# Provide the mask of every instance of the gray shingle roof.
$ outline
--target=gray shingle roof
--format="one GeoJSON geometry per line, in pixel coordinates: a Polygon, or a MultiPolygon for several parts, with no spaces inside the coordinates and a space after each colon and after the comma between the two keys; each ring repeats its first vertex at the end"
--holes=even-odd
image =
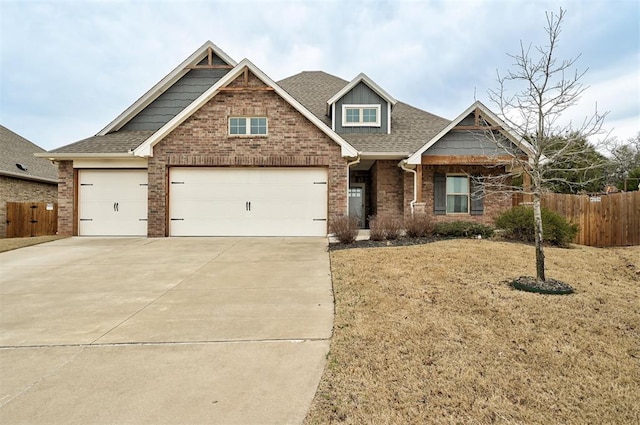
{"type": "Polygon", "coordinates": [[[156,132],[154,131],[118,131],[102,136],[93,136],[65,146],[50,151],[50,153],[62,154],[67,153],[126,153],[140,145],[148,138],[156,132]]]}
{"type": "MultiPolygon", "coordinates": [[[[392,110],[391,134],[343,134],[341,137],[361,152],[389,152],[409,154],[415,152],[447,125],[450,121],[399,101],[392,110]]],[[[331,119],[327,115],[327,101],[347,85],[348,81],[321,71],[305,71],[282,80],[277,83],[326,125],[331,127],[331,119]]],[[[63,154],[125,153],[137,147],[153,134],[153,131],[124,131],[120,130],[103,136],[95,136],[55,149],[50,153],[63,154]]]]}
{"type": "MultiPolygon", "coordinates": [[[[441,130],[448,125],[450,121],[399,101],[392,110],[391,134],[344,134],[340,136],[361,152],[402,152],[407,154],[415,152],[426,143],[441,130]]],[[[345,86],[348,82],[342,79],[320,71],[303,72],[287,78],[278,82],[280,86],[326,124],[331,126],[331,119],[326,115],[327,101],[345,86]]]]}
{"type": "Polygon", "coordinates": [[[327,101],[349,83],[341,78],[319,71],[305,71],[277,82],[277,84],[304,106],[312,113],[330,127],[331,125],[331,119],[327,115],[327,101]]]}
{"type": "Polygon", "coordinates": [[[34,154],[46,151],[23,137],[0,125],[0,175],[5,175],[32,180],[50,182],[54,183],[57,182],[57,167],[51,163],[48,159],[35,157],[34,154]],[[15,164],[22,164],[26,170],[21,169],[15,164]]]}

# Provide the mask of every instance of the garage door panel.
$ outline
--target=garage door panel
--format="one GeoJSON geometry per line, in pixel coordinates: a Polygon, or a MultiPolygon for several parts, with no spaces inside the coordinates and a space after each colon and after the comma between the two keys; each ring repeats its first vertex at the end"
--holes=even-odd
{"type": "Polygon", "coordinates": [[[78,216],[79,220],[78,233],[85,236],[147,236],[147,170],[106,170],[79,170],[79,205],[78,216]]]}
{"type": "Polygon", "coordinates": [[[326,226],[327,208],[327,170],[322,168],[171,168],[170,181],[180,183],[170,185],[170,235],[177,236],[325,236],[327,232],[326,226]]]}

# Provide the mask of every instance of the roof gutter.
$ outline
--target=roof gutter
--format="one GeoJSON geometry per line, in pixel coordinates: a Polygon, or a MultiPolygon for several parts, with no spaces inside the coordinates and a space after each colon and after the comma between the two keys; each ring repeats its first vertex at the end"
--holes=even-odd
{"type": "Polygon", "coordinates": [[[52,179],[41,177],[27,175],[5,171],[0,171],[0,175],[3,176],[15,178],[32,181],[40,182],[45,183],[58,184],[58,179],[52,179]]]}
{"type": "Polygon", "coordinates": [[[404,171],[413,173],[414,177],[413,192],[413,198],[411,202],[410,203],[411,214],[413,217],[414,213],[415,204],[417,201],[417,187],[418,189],[417,183],[418,185],[417,178],[417,173],[415,169],[408,168],[406,167],[407,163],[407,160],[403,160],[398,163],[398,166],[404,171]]]}
{"type": "Polygon", "coordinates": [[[355,160],[351,162],[347,163],[347,201],[346,208],[347,214],[348,216],[349,208],[349,198],[348,193],[350,182],[350,167],[359,163],[360,163],[361,159],[361,158],[360,154],[358,154],[355,160]]]}
{"type": "Polygon", "coordinates": [[[377,159],[381,160],[388,159],[395,159],[406,158],[411,154],[408,152],[358,152],[364,159],[377,159]]]}
{"type": "Polygon", "coordinates": [[[37,157],[46,158],[52,161],[66,160],[83,159],[107,159],[112,158],[116,159],[127,158],[134,158],[133,152],[123,153],[54,153],[44,152],[33,154],[37,157]]]}

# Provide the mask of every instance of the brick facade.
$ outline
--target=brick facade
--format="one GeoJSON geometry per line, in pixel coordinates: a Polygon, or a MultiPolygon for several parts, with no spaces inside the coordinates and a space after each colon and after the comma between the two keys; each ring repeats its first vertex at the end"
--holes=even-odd
{"type": "MultiPolygon", "coordinates": [[[[373,214],[395,215],[406,218],[411,215],[411,208],[410,204],[414,196],[413,184],[414,180],[414,173],[403,171],[398,165],[399,160],[380,160],[375,162],[370,171],[371,175],[371,199],[373,214]]],[[[496,216],[503,211],[510,208],[512,204],[511,195],[488,193],[484,200],[484,214],[480,215],[463,214],[449,215],[435,215],[433,201],[433,179],[435,173],[458,173],[490,175],[500,174],[505,170],[493,167],[449,165],[451,166],[423,166],[422,185],[422,203],[415,204],[414,213],[426,213],[434,222],[453,221],[463,220],[480,222],[486,224],[492,224],[496,216]]]]}
{"type": "Polygon", "coordinates": [[[0,237],[4,238],[6,235],[6,202],[57,202],[57,185],[53,183],[47,183],[21,179],[5,176],[0,176],[0,237]]]}
{"type": "Polygon", "coordinates": [[[74,200],[76,191],[75,186],[73,163],[72,161],[59,161],[58,166],[59,183],[58,186],[58,235],[70,236],[74,235],[74,200]]]}
{"type": "Polygon", "coordinates": [[[399,160],[379,160],[374,163],[371,171],[372,175],[372,193],[371,195],[373,214],[380,215],[397,215],[402,216],[404,213],[403,209],[404,195],[404,172],[398,165],[399,160]]]}
{"type": "MultiPolygon", "coordinates": [[[[168,183],[168,173],[171,166],[244,167],[322,167],[328,169],[328,205],[329,217],[346,214],[347,202],[347,161],[341,157],[341,147],[273,91],[265,90],[238,90],[219,93],[167,136],[153,148],[153,156],[149,158],[148,237],[162,237],[167,235],[168,183]],[[268,118],[268,136],[228,136],[228,120],[229,116],[255,116],[268,118]]],[[[249,87],[264,88],[264,84],[256,77],[250,74],[248,81],[249,87]]],[[[245,79],[241,76],[227,87],[241,87],[245,79]]]]}
{"type": "MultiPolygon", "coordinates": [[[[505,210],[511,208],[512,204],[512,200],[510,195],[495,193],[487,193],[484,199],[484,214],[480,215],[463,214],[439,215],[434,215],[434,199],[433,194],[434,178],[434,174],[439,173],[445,174],[450,173],[476,175],[498,175],[504,172],[504,168],[494,167],[450,165],[448,166],[423,166],[422,171],[422,181],[423,203],[416,205],[416,212],[424,212],[435,222],[459,221],[462,220],[479,222],[485,224],[492,225],[496,216],[505,210]]],[[[409,208],[408,201],[405,207],[409,208]]],[[[409,201],[413,198],[411,194],[409,201]]]]}

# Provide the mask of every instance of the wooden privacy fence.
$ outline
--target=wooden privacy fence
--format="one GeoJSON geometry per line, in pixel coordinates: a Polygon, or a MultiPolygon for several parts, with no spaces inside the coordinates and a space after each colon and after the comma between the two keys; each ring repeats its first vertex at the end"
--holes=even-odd
{"type": "Polygon", "coordinates": [[[7,217],[6,238],[19,237],[26,237],[50,235],[55,235],[57,232],[58,208],[57,203],[37,202],[6,202],[7,217]]]}
{"type": "MultiPolygon", "coordinates": [[[[570,221],[579,225],[579,231],[574,240],[577,244],[600,247],[640,245],[640,191],[635,191],[591,196],[587,195],[579,195],[548,193],[544,194],[541,199],[542,206],[561,214],[570,221]]],[[[514,200],[514,205],[519,205],[523,198],[518,195],[514,200]]]]}

